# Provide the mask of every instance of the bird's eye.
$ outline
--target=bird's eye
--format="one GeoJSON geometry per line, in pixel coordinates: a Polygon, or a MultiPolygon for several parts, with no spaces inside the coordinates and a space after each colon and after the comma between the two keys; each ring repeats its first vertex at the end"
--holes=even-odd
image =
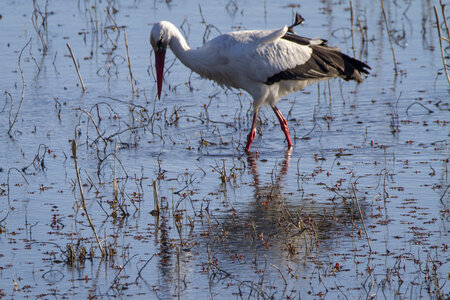
{"type": "Polygon", "coordinates": [[[156,43],[157,48],[159,51],[164,50],[164,45],[162,39],[160,40],[156,43]]]}

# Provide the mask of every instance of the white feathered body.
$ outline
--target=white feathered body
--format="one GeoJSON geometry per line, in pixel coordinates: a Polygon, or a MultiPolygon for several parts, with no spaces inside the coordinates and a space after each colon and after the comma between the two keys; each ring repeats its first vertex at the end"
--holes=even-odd
{"type": "Polygon", "coordinates": [[[262,104],[267,104],[275,106],[280,97],[302,89],[308,84],[321,80],[333,77],[341,77],[347,80],[351,79],[361,82],[360,71],[365,72],[366,65],[341,53],[335,48],[328,48],[321,39],[313,40],[300,37],[294,34],[287,34],[288,30],[287,25],[280,29],[268,30],[253,30],[237,31],[220,35],[196,49],[191,49],[179,31],[171,22],[161,21],[153,27],[151,37],[155,45],[156,40],[167,40],[169,46],[180,61],[202,77],[212,80],[224,87],[242,89],[251,94],[254,99],[254,107],[258,107],[262,104]],[[270,80],[274,76],[279,76],[274,80],[270,80]]]}
{"type": "Polygon", "coordinates": [[[280,38],[287,33],[287,26],[281,29],[273,30],[250,30],[234,32],[223,34],[205,43],[202,47],[195,49],[186,48],[182,51],[177,51],[178,47],[184,49],[188,44],[183,45],[179,39],[172,39],[173,45],[169,44],[177,57],[188,67],[201,76],[214,81],[221,86],[245,90],[255,98],[254,107],[263,104],[275,105],[279,98],[304,88],[308,82],[307,80],[297,80],[281,81],[270,85],[264,84],[270,77],[284,70],[293,68],[304,63],[310,58],[312,51],[310,47],[290,42],[280,38]]]}

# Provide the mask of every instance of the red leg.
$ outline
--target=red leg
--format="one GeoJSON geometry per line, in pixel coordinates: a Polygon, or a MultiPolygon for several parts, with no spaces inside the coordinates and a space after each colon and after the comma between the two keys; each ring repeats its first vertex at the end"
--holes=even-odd
{"type": "Polygon", "coordinates": [[[258,116],[259,108],[255,108],[253,118],[251,130],[247,137],[247,142],[245,150],[248,151],[249,151],[252,143],[256,135],[256,128],[257,120],[258,116]]]}
{"type": "Polygon", "coordinates": [[[292,143],[289,132],[287,120],[285,119],[279,110],[276,106],[273,106],[272,108],[278,119],[280,123],[281,128],[284,133],[286,137],[286,140],[288,144],[288,148],[292,148],[292,143]]]}

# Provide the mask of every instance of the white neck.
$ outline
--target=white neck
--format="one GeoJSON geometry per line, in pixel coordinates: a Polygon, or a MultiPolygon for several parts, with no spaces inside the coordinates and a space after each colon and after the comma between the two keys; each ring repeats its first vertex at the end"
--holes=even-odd
{"type": "Polygon", "coordinates": [[[175,26],[174,26],[170,28],[170,33],[171,37],[169,42],[169,46],[174,53],[177,58],[181,60],[185,65],[186,63],[186,59],[188,59],[188,53],[191,49],[187,43],[185,39],[180,32],[175,26]]]}
{"type": "Polygon", "coordinates": [[[226,74],[229,70],[225,69],[227,64],[226,59],[217,53],[216,47],[203,46],[202,48],[191,49],[178,29],[172,24],[166,21],[162,21],[166,37],[167,37],[168,45],[179,60],[186,66],[201,76],[212,80],[216,82],[220,85],[239,88],[239,84],[235,81],[235,77],[231,76],[226,76],[226,74]]]}
{"type": "Polygon", "coordinates": [[[175,55],[183,64],[192,69],[194,66],[192,65],[193,61],[191,52],[196,50],[190,48],[185,39],[179,30],[175,26],[171,24],[169,29],[170,35],[169,46],[175,55]]]}
{"type": "Polygon", "coordinates": [[[205,72],[205,68],[208,63],[208,57],[201,53],[201,49],[191,49],[187,43],[185,39],[179,30],[171,23],[168,29],[170,37],[168,45],[178,59],[186,66],[195,72],[203,76],[205,72]]]}

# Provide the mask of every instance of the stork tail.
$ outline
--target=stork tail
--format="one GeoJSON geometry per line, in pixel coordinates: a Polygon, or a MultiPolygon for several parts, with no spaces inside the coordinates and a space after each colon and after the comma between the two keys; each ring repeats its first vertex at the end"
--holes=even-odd
{"type": "Polygon", "coordinates": [[[295,19],[294,23],[290,26],[288,28],[288,32],[296,34],[295,33],[293,29],[294,27],[299,25],[303,23],[304,23],[305,19],[298,13],[296,13],[295,19]]]}

